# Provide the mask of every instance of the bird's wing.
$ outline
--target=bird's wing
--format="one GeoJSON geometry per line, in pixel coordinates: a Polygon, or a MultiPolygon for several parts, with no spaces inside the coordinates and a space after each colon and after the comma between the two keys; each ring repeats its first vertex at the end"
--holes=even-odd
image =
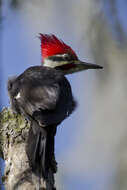
{"type": "MultiPolygon", "coordinates": [[[[59,99],[60,89],[60,87],[58,83],[53,83],[55,84],[47,85],[27,85],[26,83],[26,87],[24,84],[23,88],[20,89],[21,96],[19,97],[25,97],[25,99],[23,100],[25,102],[25,106],[27,107],[28,111],[29,114],[30,112],[30,116],[34,111],[38,111],[39,109],[46,110],[54,110],[59,99]]],[[[22,101],[22,100],[18,100],[21,101],[22,101]]]]}
{"type": "Polygon", "coordinates": [[[44,110],[46,109],[49,110],[53,110],[56,106],[57,102],[59,98],[60,91],[60,87],[58,83],[56,83],[51,85],[47,86],[49,85],[43,86],[37,86],[31,89],[29,99],[30,99],[29,101],[33,104],[34,104],[36,108],[40,108],[44,110]]]}

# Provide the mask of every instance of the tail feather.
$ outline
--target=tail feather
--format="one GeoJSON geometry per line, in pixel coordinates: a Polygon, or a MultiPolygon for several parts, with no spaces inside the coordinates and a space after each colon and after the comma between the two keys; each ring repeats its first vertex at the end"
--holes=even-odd
{"type": "Polygon", "coordinates": [[[29,161],[30,164],[34,173],[38,176],[40,176],[44,178],[45,180],[48,176],[48,173],[49,169],[51,169],[54,173],[56,169],[53,168],[55,168],[53,162],[55,160],[54,157],[54,138],[56,130],[56,126],[49,126],[44,128],[40,126],[34,121],[31,122],[31,127],[29,133],[26,149],[26,151],[29,161]]]}

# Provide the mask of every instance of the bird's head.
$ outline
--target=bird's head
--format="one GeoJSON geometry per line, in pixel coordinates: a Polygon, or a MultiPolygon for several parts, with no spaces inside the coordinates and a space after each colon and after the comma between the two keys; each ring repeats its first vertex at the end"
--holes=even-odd
{"type": "Polygon", "coordinates": [[[65,75],[66,74],[69,74],[83,70],[90,69],[102,69],[102,66],[96,65],[97,64],[92,64],[80,61],[78,58],[78,57],[72,48],[66,44],[61,40],[59,40],[56,36],[51,34],[52,35],[44,34],[40,34],[41,46],[42,62],[43,66],[45,66],[58,69],[63,71],[65,75]]]}

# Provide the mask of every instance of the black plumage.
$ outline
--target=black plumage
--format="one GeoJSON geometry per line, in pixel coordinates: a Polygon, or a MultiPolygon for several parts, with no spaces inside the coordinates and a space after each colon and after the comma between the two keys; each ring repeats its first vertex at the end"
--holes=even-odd
{"type": "Polygon", "coordinates": [[[49,168],[55,173],[57,168],[56,165],[54,153],[54,137],[56,133],[56,129],[58,124],[59,124],[73,112],[75,108],[75,101],[74,101],[70,85],[68,81],[65,77],[61,71],[49,67],[35,66],[27,69],[22,74],[18,76],[8,80],[8,91],[10,98],[10,100],[13,111],[21,114],[31,121],[31,128],[30,128],[28,140],[26,148],[26,152],[28,156],[30,164],[33,170],[37,175],[41,174],[43,178],[47,178],[49,168]]]}

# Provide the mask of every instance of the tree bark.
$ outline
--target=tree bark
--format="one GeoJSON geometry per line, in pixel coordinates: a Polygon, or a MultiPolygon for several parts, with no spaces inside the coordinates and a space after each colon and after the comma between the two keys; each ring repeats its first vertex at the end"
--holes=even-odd
{"type": "Polygon", "coordinates": [[[25,149],[26,144],[30,126],[30,123],[26,120],[20,115],[14,114],[13,113],[11,109],[5,108],[0,114],[0,155],[5,161],[5,172],[3,178],[3,182],[5,185],[5,189],[8,190],[44,190],[46,189],[51,190],[55,189],[54,186],[54,175],[50,170],[49,172],[49,176],[46,182],[42,177],[41,179],[33,174],[30,166],[29,165],[28,159],[26,154],[25,149]]]}

